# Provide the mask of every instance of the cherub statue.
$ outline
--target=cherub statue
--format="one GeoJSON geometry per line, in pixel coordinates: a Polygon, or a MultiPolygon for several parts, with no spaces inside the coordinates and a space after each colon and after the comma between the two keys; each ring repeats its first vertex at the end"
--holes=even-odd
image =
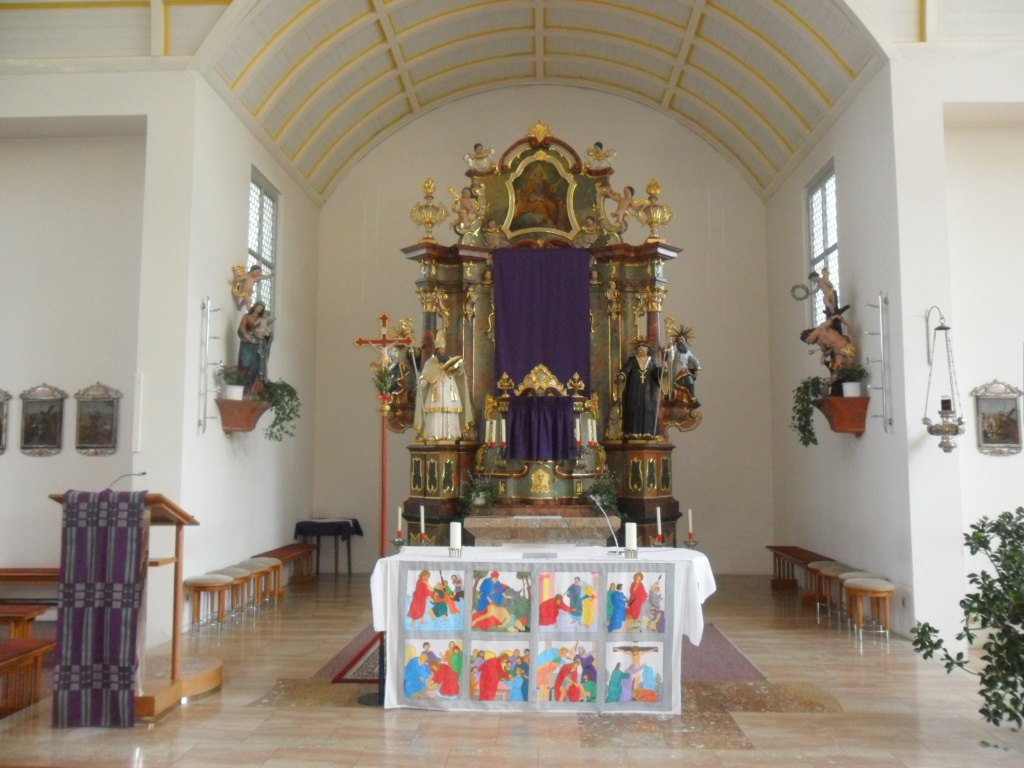
{"type": "Polygon", "coordinates": [[[454,187],[448,188],[454,199],[451,208],[452,212],[456,215],[456,219],[451,223],[451,227],[460,235],[464,235],[471,231],[475,225],[479,222],[482,212],[480,201],[473,196],[473,190],[469,187],[464,187],[460,194],[454,187]]]}
{"type": "Polygon", "coordinates": [[[494,219],[489,219],[481,231],[481,241],[483,246],[489,248],[500,248],[508,245],[508,238],[502,229],[498,227],[494,219]]]}
{"type": "Polygon", "coordinates": [[[236,276],[232,281],[232,294],[237,304],[239,309],[249,310],[252,305],[252,296],[255,286],[259,281],[273,278],[273,275],[263,275],[261,265],[253,265],[247,272],[243,265],[238,264],[231,267],[236,276]]]}
{"type": "Polygon", "coordinates": [[[589,159],[584,165],[584,172],[591,173],[602,175],[610,174],[612,172],[611,163],[617,153],[611,149],[605,150],[602,142],[595,142],[592,148],[587,150],[586,154],[589,159]]]}
{"type": "Polygon", "coordinates": [[[610,198],[616,202],[616,208],[610,219],[605,219],[610,230],[620,234],[626,230],[628,223],[627,219],[634,211],[638,210],[645,201],[634,200],[635,189],[631,186],[626,186],[621,194],[615,192],[606,184],[599,184],[598,193],[601,197],[610,198]]]}
{"type": "Polygon", "coordinates": [[[585,217],[584,225],[574,237],[572,241],[573,245],[579,248],[589,248],[594,245],[603,233],[593,216],[589,215],[585,217]]]}
{"type": "Polygon", "coordinates": [[[813,271],[807,276],[813,285],[812,294],[820,291],[823,296],[824,310],[826,318],[839,315],[850,307],[848,305],[840,308],[837,291],[830,279],[828,266],[823,267],[820,276],[817,271],[813,271]]]}
{"type": "Polygon", "coordinates": [[[476,143],[473,148],[473,152],[463,156],[469,166],[471,174],[477,176],[485,176],[493,174],[497,169],[493,160],[494,150],[490,149],[485,151],[482,144],[476,143]]]}

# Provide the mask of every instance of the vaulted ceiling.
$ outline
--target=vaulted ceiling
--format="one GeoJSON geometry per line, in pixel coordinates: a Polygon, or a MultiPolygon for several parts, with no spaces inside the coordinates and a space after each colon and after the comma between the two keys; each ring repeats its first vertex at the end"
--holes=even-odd
{"type": "Polygon", "coordinates": [[[237,0],[231,3],[162,0],[162,16],[145,2],[115,0],[103,3],[63,2],[0,8],[0,58],[74,58],[109,60],[158,55],[197,69],[318,198],[326,199],[347,170],[378,142],[425,111],[466,95],[509,85],[548,83],[575,85],[617,94],[653,107],[703,136],[723,153],[761,194],[768,194],[790,166],[884,60],[884,54],[840,0],[237,0]],[[89,34],[58,34],[85,27],[89,34]]]}

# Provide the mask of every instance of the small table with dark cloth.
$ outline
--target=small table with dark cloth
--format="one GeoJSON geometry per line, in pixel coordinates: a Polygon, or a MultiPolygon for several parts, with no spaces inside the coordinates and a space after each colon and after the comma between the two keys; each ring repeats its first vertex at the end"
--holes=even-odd
{"type": "Polygon", "coordinates": [[[320,549],[321,537],[326,536],[334,537],[334,574],[338,574],[339,551],[338,538],[346,542],[348,575],[352,575],[351,554],[351,537],[355,535],[363,536],[363,532],[359,520],[352,518],[313,518],[315,519],[297,521],[293,538],[300,538],[315,537],[317,549],[316,556],[316,574],[320,573],[320,549]]]}

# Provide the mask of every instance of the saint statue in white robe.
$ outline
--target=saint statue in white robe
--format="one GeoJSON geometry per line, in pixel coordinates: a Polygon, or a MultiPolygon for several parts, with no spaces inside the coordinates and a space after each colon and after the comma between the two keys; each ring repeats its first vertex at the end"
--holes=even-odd
{"type": "Polygon", "coordinates": [[[448,358],[442,352],[438,352],[428,360],[420,374],[416,404],[414,426],[422,440],[429,441],[448,441],[460,438],[468,423],[472,410],[464,369],[464,359],[460,356],[448,358]]]}

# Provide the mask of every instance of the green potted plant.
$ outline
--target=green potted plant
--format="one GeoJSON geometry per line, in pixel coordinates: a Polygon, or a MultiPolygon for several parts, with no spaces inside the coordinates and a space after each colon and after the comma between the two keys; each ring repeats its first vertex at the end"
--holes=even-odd
{"type": "Polygon", "coordinates": [[[941,652],[947,672],[960,669],[978,676],[983,704],[979,711],[986,721],[998,726],[1005,719],[1016,724],[1018,731],[1024,723],[1024,507],[1018,507],[1015,512],[1003,512],[993,519],[985,517],[970,526],[971,532],[964,535],[964,542],[971,555],[985,554],[992,568],[968,575],[969,584],[978,590],[966,595],[959,603],[964,612],[963,631],[955,635],[958,640],[966,640],[970,647],[981,638],[981,669],[974,670],[963,652],[953,655],[946,649],[937,629],[929,624],[918,622],[913,632],[912,646],[928,660],[937,651],[941,652]]]}
{"type": "Polygon", "coordinates": [[[459,501],[459,512],[463,518],[472,513],[474,508],[493,508],[500,498],[500,485],[497,479],[484,475],[470,475],[459,501]]]}
{"type": "Polygon", "coordinates": [[[606,512],[610,515],[618,512],[618,482],[612,473],[606,473],[590,482],[586,487],[584,493],[580,498],[581,502],[588,503],[592,501],[592,497],[596,497],[606,512]]]}
{"type": "Polygon", "coordinates": [[[854,363],[854,364],[837,368],[833,374],[833,380],[837,383],[842,385],[843,397],[859,397],[863,395],[862,382],[868,378],[868,371],[861,365],[854,363]]]}
{"type": "Polygon", "coordinates": [[[234,366],[221,366],[218,371],[218,375],[224,385],[222,392],[225,399],[234,400],[238,401],[244,399],[244,390],[253,382],[253,377],[246,372],[241,370],[234,366]]]}
{"type": "Polygon", "coordinates": [[[822,397],[823,378],[816,376],[804,378],[793,391],[793,404],[790,427],[797,433],[800,443],[805,447],[818,444],[813,424],[813,409],[815,402],[822,397]]]}
{"type": "Polygon", "coordinates": [[[260,399],[268,403],[274,412],[274,419],[265,431],[265,435],[269,440],[280,441],[286,436],[291,437],[295,435],[295,423],[300,416],[301,402],[296,389],[284,380],[278,380],[274,381],[264,380],[262,390],[259,395],[260,399]]]}

